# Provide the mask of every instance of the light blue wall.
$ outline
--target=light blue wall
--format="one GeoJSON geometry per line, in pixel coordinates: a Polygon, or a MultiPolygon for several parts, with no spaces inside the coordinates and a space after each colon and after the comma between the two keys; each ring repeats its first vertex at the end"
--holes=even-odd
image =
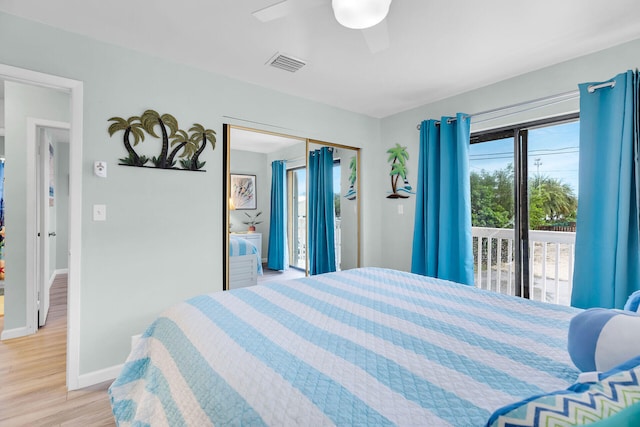
{"type": "MultiPolygon", "coordinates": [[[[385,254],[380,265],[410,271],[413,227],[415,211],[415,196],[405,200],[384,198],[390,189],[388,172],[390,168],[384,151],[398,143],[408,147],[410,158],[408,162],[408,176],[411,182],[415,186],[419,149],[419,133],[415,126],[424,119],[435,118],[460,112],[472,114],[566,92],[577,90],[577,83],[593,81],[604,81],[621,72],[640,66],[640,39],[632,42],[523,75],[383,119],[381,136],[382,150],[375,163],[364,165],[381,170],[376,179],[380,190],[370,196],[381,201],[382,229],[382,240],[385,246],[385,254]],[[404,214],[398,214],[398,204],[403,204],[404,214]]],[[[578,99],[489,122],[472,125],[472,131],[577,111],[579,107],[578,99]]]]}
{"type": "Polygon", "coordinates": [[[27,162],[26,145],[27,117],[65,122],[69,120],[69,95],[55,90],[5,81],[5,156],[7,160],[5,170],[5,215],[6,231],[5,258],[6,262],[5,297],[5,322],[4,326],[7,330],[26,326],[26,222],[25,213],[28,208],[26,194],[26,166],[27,162]]]}
{"type": "MultiPolygon", "coordinates": [[[[0,63],[84,81],[84,100],[81,306],[80,341],[80,374],[89,373],[123,363],[129,351],[130,336],[141,332],[162,309],[191,296],[222,289],[222,204],[222,123],[247,124],[223,118],[229,116],[277,126],[280,132],[342,144],[368,147],[372,162],[379,143],[379,120],[286,95],[110,45],[5,14],[0,14],[0,63]],[[108,137],[108,119],[114,116],[127,117],[140,114],[148,108],[174,115],[182,128],[198,122],[218,133],[218,147],[213,151],[207,149],[201,159],[206,161],[206,173],[161,170],[118,166],[117,159],[126,155],[119,136],[108,137]],[[108,179],[102,179],[91,175],[94,160],[108,161],[108,179]],[[107,222],[92,222],[92,204],[107,204],[107,222]]],[[[365,253],[365,262],[376,265],[379,255],[377,224],[364,222],[371,232],[364,242],[372,249],[365,253]]],[[[149,138],[141,146],[156,150],[158,143],[149,138]]],[[[17,327],[23,319],[12,319],[11,327],[17,327]]],[[[365,206],[374,202],[365,196],[365,206]]]]}

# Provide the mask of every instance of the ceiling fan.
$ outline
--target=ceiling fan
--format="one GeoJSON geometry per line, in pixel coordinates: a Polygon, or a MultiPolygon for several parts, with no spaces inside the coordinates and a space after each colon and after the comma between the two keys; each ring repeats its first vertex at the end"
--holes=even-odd
{"type": "MultiPolygon", "coordinates": [[[[376,53],[389,48],[389,36],[386,18],[392,0],[362,0],[358,1],[348,0],[332,0],[332,6],[337,22],[348,28],[361,31],[371,52],[376,53]]],[[[324,6],[329,2],[326,0],[282,0],[253,12],[252,15],[263,22],[269,22],[287,16],[300,10],[315,7],[324,6]]]]}

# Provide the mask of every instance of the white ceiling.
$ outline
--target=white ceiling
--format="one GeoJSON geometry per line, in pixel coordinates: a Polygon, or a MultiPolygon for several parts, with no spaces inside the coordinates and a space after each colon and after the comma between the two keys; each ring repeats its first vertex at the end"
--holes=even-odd
{"type": "Polygon", "coordinates": [[[271,153],[298,144],[305,144],[305,140],[265,133],[236,128],[232,128],[230,137],[234,150],[248,151],[266,154],[271,153]]]}
{"type": "Polygon", "coordinates": [[[394,0],[388,16],[376,33],[387,28],[390,42],[388,49],[372,54],[361,31],[343,28],[334,20],[330,0],[287,0],[291,13],[264,23],[250,13],[280,1],[275,0],[39,0],[0,0],[0,10],[111,43],[173,60],[294,95],[375,117],[383,117],[634,39],[640,38],[640,0],[394,0]],[[307,61],[307,65],[294,74],[264,65],[278,51],[307,61]]]}

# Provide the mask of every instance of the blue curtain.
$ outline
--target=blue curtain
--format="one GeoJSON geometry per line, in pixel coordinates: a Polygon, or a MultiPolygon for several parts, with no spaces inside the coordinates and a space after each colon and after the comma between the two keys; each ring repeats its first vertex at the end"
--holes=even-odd
{"type": "Polygon", "coordinates": [[[324,147],[309,153],[309,193],[308,232],[309,274],[314,275],[329,272],[336,271],[335,236],[335,218],[333,194],[333,149],[329,147],[324,147]]]}
{"type": "Polygon", "coordinates": [[[439,123],[434,120],[423,121],[421,125],[419,158],[411,272],[444,279],[469,285],[473,285],[473,260],[472,243],[469,162],[470,120],[468,115],[458,113],[455,119],[443,117],[439,123]]]}
{"type": "Polygon", "coordinates": [[[590,83],[580,84],[580,136],[578,209],[575,252],[575,264],[571,304],[579,308],[600,307],[622,309],[631,292],[640,289],[640,249],[638,243],[638,95],[638,72],[629,71],[614,77],[615,86],[602,88],[589,92],[590,83]]]}
{"type": "Polygon", "coordinates": [[[284,270],[288,268],[287,218],[286,174],[286,162],[283,160],[272,161],[271,209],[270,214],[270,222],[267,267],[272,270],[284,270]]]}

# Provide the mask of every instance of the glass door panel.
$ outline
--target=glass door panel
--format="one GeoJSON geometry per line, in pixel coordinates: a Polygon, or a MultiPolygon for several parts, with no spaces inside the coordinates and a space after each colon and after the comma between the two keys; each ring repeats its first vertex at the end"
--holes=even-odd
{"type": "Polygon", "coordinates": [[[514,238],[515,211],[514,194],[514,137],[510,137],[471,144],[470,149],[470,174],[475,285],[478,287],[512,295],[517,295],[514,262],[515,257],[514,238]]]}
{"type": "Polygon", "coordinates": [[[295,268],[306,269],[306,169],[303,167],[301,168],[292,169],[287,172],[287,180],[289,200],[288,209],[288,235],[290,266],[295,268]]]}
{"type": "Polygon", "coordinates": [[[529,279],[531,298],[563,305],[570,305],[570,294],[573,271],[573,256],[578,197],[579,121],[536,128],[528,130],[528,187],[529,241],[529,279]]]}

